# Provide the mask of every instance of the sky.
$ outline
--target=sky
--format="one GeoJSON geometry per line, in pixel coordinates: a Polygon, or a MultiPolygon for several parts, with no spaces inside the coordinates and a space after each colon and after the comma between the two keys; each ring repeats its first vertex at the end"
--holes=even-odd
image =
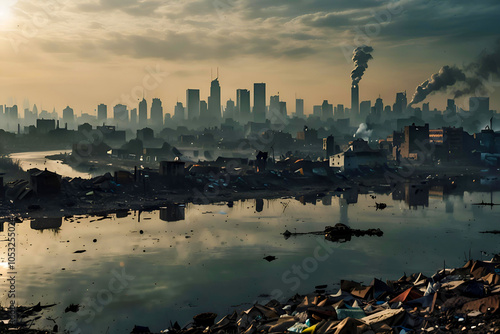
{"type": "MultiPolygon", "coordinates": [[[[406,90],[410,100],[416,87],[445,65],[464,66],[495,45],[500,35],[498,20],[500,4],[498,0],[467,1],[463,0],[232,0],[0,0],[0,100],[7,105],[17,104],[23,109],[28,102],[51,112],[54,107],[59,113],[69,104],[78,115],[82,112],[94,114],[97,104],[127,104],[130,109],[136,106],[143,93],[150,102],[155,96],[162,99],[165,112],[172,113],[176,101],[185,102],[186,88],[198,88],[202,99],[206,100],[209,94],[210,80],[215,77],[218,67],[223,101],[236,98],[236,88],[253,89],[253,82],[266,82],[267,98],[278,93],[287,104],[289,113],[295,111],[295,97],[304,98],[306,114],[325,100],[350,107],[350,73],[353,68],[352,51],[360,45],[373,46],[373,58],[360,83],[360,100],[374,100],[380,95],[385,104],[394,104],[396,92],[406,90]]],[[[443,91],[430,97],[431,108],[443,109],[450,95],[443,91]]],[[[500,101],[500,79],[491,92],[491,108],[498,110],[500,101]]],[[[469,103],[464,99],[456,103],[467,109],[469,103]]]]}

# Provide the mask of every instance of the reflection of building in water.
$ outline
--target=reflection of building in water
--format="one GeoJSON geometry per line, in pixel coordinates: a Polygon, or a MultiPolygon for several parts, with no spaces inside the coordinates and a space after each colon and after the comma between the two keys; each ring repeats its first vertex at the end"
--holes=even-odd
{"type": "Polygon", "coordinates": [[[331,195],[327,195],[322,198],[322,204],[325,206],[331,206],[332,204],[332,197],[331,195]]]}
{"type": "Polygon", "coordinates": [[[131,213],[127,210],[118,210],[116,213],[116,218],[125,218],[131,213]]]}
{"type": "Polygon", "coordinates": [[[59,229],[62,225],[62,218],[35,218],[31,220],[30,225],[31,229],[36,230],[55,229],[59,229]]]}
{"type": "Polygon", "coordinates": [[[304,205],[305,205],[308,203],[315,205],[316,205],[316,201],[317,199],[316,195],[303,195],[305,196],[296,197],[296,201],[297,200],[304,205]]]}
{"type": "Polygon", "coordinates": [[[185,204],[181,204],[175,203],[177,204],[171,204],[160,208],[160,220],[170,222],[185,220],[185,204]]]}
{"type": "Polygon", "coordinates": [[[349,188],[351,189],[347,189],[342,193],[341,197],[345,199],[348,205],[349,204],[354,204],[358,202],[358,189],[356,188],[349,188]]]}
{"type": "Polygon", "coordinates": [[[448,213],[453,213],[454,211],[454,203],[450,200],[448,199],[445,203],[445,212],[448,213]]]}
{"type": "Polygon", "coordinates": [[[347,225],[349,221],[348,218],[348,203],[346,199],[344,198],[339,198],[340,219],[340,223],[347,225]]]}
{"type": "MultiPolygon", "coordinates": [[[[396,201],[403,201],[411,208],[417,208],[420,206],[424,207],[428,207],[429,201],[429,188],[427,185],[406,183],[405,184],[399,185],[395,188],[392,194],[392,199],[396,201]]],[[[436,190],[435,195],[439,194],[436,190]]]]}
{"type": "Polygon", "coordinates": [[[263,210],[264,203],[263,199],[257,199],[254,201],[256,201],[255,205],[257,213],[258,212],[262,212],[263,210]]]}

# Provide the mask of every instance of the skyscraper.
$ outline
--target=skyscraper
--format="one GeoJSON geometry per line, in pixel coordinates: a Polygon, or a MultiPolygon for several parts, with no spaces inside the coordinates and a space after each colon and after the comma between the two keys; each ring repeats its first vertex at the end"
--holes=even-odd
{"type": "Polygon", "coordinates": [[[336,108],[336,113],[335,115],[336,119],[341,119],[345,117],[344,105],[342,104],[338,104],[336,108]]]}
{"type": "Polygon", "coordinates": [[[260,123],[264,123],[266,119],[265,115],[266,109],[266,84],[264,83],[255,83],[254,86],[254,107],[253,109],[254,121],[260,123]]]}
{"type": "Polygon", "coordinates": [[[393,106],[393,112],[399,114],[404,113],[402,112],[406,111],[407,105],[407,101],[406,92],[398,92],[396,96],[396,101],[394,105],[393,106]]]}
{"type": "Polygon", "coordinates": [[[295,114],[296,117],[303,118],[304,116],[304,100],[302,99],[296,99],[296,103],[295,114]]]}
{"type": "Polygon", "coordinates": [[[187,118],[190,120],[201,117],[200,116],[200,96],[199,89],[188,89],[186,93],[186,98],[187,118]]]}
{"type": "Polygon", "coordinates": [[[185,111],[182,102],[177,102],[177,103],[174,110],[174,119],[178,121],[186,119],[185,118],[185,111]]]}
{"type": "Polygon", "coordinates": [[[114,106],[113,110],[113,114],[115,123],[121,123],[121,125],[125,125],[126,123],[128,126],[129,119],[129,115],[128,110],[126,105],[120,104],[118,104],[114,106]]]}
{"type": "Polygon", "coordinates": [[[317,105],[313,106],[313,116],[317,117],[321,117],[322,111],[322,106],[320,105],[317,105]]]}
{"type": "Polygon", "coordinates": [[[97,109],[98,113],[97,114],[99,123],[100,122],[106,122],[107,120],[107,105],[103,104],[99,104],[97,109]]]}
{"type": "Polygon", "coordinates": [[[206,101],[202,100],[199,103],[199,118],[202,119],[207,119],[208,115],[208,105],[206,101]]]}
{"type": "Polygon", "coordinates": [[[137,108],[133,108],[132,110],[131,108],[130,115],[130,121],[131,125],[136,125],[137,123],[137,116],[138,118],[137,112],[137,108]]]}
{"type": "Polygon", "coordinates": [[[154,98],[152,102],[151,111],[151,124],[156,127],[163,127],[163,119],[164,121],[163,112],[162,101],[158,98],[154,98]]]}
{"type": "Polygon", "coordinates": [[[147,106],[147,101],[143,98],[139,103],[139,116],[138,114],[139,120],[139,125],[142,126],[146,126],[148,117],[147,106]]]}
{"type": "Polygon", "coordinates": [[[371,110],[371,101],[362,101],[360,104],[360,113],[359,111],[360,116],[359,121],[363,122],[365,121],[367,116],[370,114],[371,110]]]}
{"type": "Polygon", "coordinates": [[[226,104],[225,112],[224,114],[224,118],[230,118],[234,119],[235,109],[235,102],[230,99],[229,99],[226,104]]]}
{"type": "Polygon", "coordinates": [[[286,117],[287,115],[287,109],[286,102],[284,101],[280,101],[279,104],[279,111],[281,115],[286,117]]]}
{"type": "Polygon", "coordinates": [[[246,89],[238,89],[237,92],[237,99],[236,103],[237,103],[236,107],[238,115],[237,115],[236,119],[239,121],[244,122],[248,122],[250,119],[250,91],[246,89]]]}
{"type": "Polygon", "coordinates": [[[276,117],[276,116],[280,111],[280,99],[279,95],[275,95],[270,97],[269,113],[270,117],[276,117]]]}
{"type": "Polygon", "coordinates": [[[383,101],[380,97],[376,99],[375,108],[375,112],[377,115],[381,115],[383,111],[384,107],[383,101]]]}
{"type": "Polygon", "coordinates": [[[333,118],[333,105],[328,103],[328,100],[324,100],[321,107],[322,107],[321,119],[324,120],[326,120],[330,118],[333,118]]]}
{"type": "Polygon", "coordinates": [[[209,118],[211,122],[219,122],[221,117],[221,90],[218,78],[215,78],[211,83],[209,102],[208,106],[209,112],[209,118]]]}

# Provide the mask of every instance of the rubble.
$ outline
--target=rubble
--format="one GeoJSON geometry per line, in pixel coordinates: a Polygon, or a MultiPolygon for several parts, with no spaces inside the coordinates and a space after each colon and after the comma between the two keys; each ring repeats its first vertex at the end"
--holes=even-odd
{"type": "MultiPolygon", "coordinates": [[[[247,310],[226,315],[214,324],[215,313],[203,313],[194,317],[194,321],[182,328],[177,324],[162,332],[174,334],[217,333],[243,333],[247,334],[266,333],[300,333],[323,334],[378,333],[500,333],[500,261],[497,255],[490,261],[469,261],[462,268],[438,270],[431,278],[418,273],[385,283],[375,278],[367,287],[358,282],[343,280],[337,293],[327,293],[322,289],[307,295],[296,295],[286,301],[271,300],[264,305],[256,304],[247,310]]],[[[326,290],[327,285],[317,286],[326,290]]]]}
{"type": "Polygon", "coordinates": [[[326,240],[334,242],[343,242],[350,241],[352,236],[358,237],[367,235],[368,236],[376,236],[380,237],[383,236],[383,232],[379,229],[371,229],[365,230],[353,229],[346,225],[341,223],[339,223],[334,226],[326,226],[324,231],[309,232],[301,233],[293,233],[288,230],[286,230],[283,234],[286,240],[292,236],[303,235],[324,235],[326,240]]]}

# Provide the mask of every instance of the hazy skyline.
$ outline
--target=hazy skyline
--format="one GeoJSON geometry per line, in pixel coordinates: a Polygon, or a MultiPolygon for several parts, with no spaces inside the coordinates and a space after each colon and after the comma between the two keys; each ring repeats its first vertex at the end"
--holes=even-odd
{"type": "MultiPolygon", "coordinates": [[[[237,88],[250,89],[253,98],[253,83],[266,82],[268,97],[277,94],[290,105],[289,112],[294,111],[295,94],[304,100],[306,114],[325,99],[336,105],[350,106],[352,51],[363,43],[374,47],[373,58],[360,84],[360,101],[376,99],[380,94],[386,104],[393,104],[396,92],[405,90],[412,95],[416,87],[445,65],[461,66],[472,61],[484,50],[493,47],[500,34],[500,27],[496,22],[500,9],[499,1],[488,0],[477,3],[466,1],[409,0],[391,1],[366,0],[356,1],[309,0],[305,1],[277,0],[177,0],[170,1],[148,0],[5,0],[0,4],[1,54],[2,79],[0,98],[2,103],[17,103],[22,111],[25,98],[50,112],[54,106],[59,113],[69,104],[78,116],[81,111],[93,114],[99,103],[122,103],[136,109],[143,87],[148,101],[155,97],[162,99],[165,112],[172,114],[177,100],[185,103],[186,88],[200,89],[200,99],[207,100],[210,88],[211,70],[220,69],[222,104],[230,98],[235,101],[237,88]]],[[[444,109],[448,94],[440,93],[426,100],[434,107],[444,109]]],[[[490,95],[492,109],[498,109],[500,94],[493,91],[490,95]]],[[[468,107],[457,100],[457,106],[468,107]]]]}

